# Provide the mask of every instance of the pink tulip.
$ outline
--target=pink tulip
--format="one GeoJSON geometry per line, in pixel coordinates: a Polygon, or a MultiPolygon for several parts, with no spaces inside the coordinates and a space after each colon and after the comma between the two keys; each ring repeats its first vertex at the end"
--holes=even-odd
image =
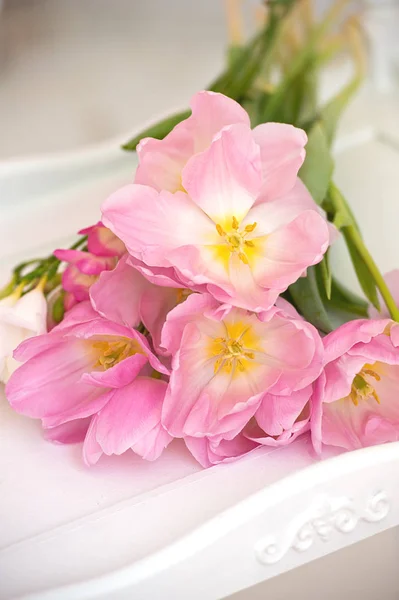
{"type": "Polygon", "coordinates": [[[16,411],[31,417],[41,419],[48,438],[61,442],[77,441],[84,436],[89,425],[87,418],[92,417],[86,439],[84,452],[85,460],[90,464],[96,461],[102,452],[120,454],[130,447],[136,452],[151,459],[158,456],[171,439],[164,431],[160,421],[161,407],[167,383],[150,377],[154,370],[159,374],[168,374],[167,370],[153,354],[145,337],[135,330],[104,319],[93,310],[87,301],[73,308],[59,326],[55,327],[50,333],[32,338],[21,344],[13,356],[23,364],[12,375],[6,387],[7,398],[16,411]]]}
{"type": "Polygon", "coordinates": [[[104,271],[113,269],[121,256],[127,252],[123,243],[107,228],[100,222],[95,225],[82,230],[78,233],[87,236],[87,251],[68,249],[58,249],[53,254],[60,260],[69,264],[62,275],[62,286],[66,293],[64,303],[65,309],[70,310],[75,304],[89,299],[89,291],[92,285],[97,281],[100,274],[104,271]]]}
{"type": "Polygon", "coordinates": [[[325,369],[315,384],[312,402],[311,430],[315,450],[320,453],[323,444],[353,449],[399,440],[399,325],[387,320],[357,320],[345,324],[324,338],[325,356],[325,369]]]}
{"type": "MultiPolygon", "coordinates": [[[[267,394],[287,396],[306,387],[316,379],[320,372],[322,364],[322,343],[316,330],[302,319],[293,317],[276,307],[267,312],[256,314],[226,305],[220,305],[210,294],[194,294],[168,314],[162,334],[162,344],[172,356],[172,369],[169,386],[165,398],[162,415],[162,422],[171,435],[184,438],[213,437],[212,444],[222,439],[231,440],[239,433],[260,408],[267,394]]],[[[295,416],[290,416],[294,408],[287,402],[289,416],[285,417],[284,425],[291,426],[298,414],[298,404],[294,405],[295,416]]],[[[276,422],[272,424],[272,431],[281,434],[280,415],[275,411],[276,422]]],[[[284,399],[280,404],[284,412],[284,399]]]]}
{"type": "Polygon", "coordinates": [[[127,251],[122,241],[118,238],[106,227],[100,221],[92,226],[83,229],[79,231],[79,235],[87,235],[87,242],[88,252],[97,256],[110,257],[121,257],[127,251]]]}
{"type": "MultiPolygon", "coordinates": [[[[173,288],[153,284],[141,274],[144,266],[137,262],[133,265],[127,254],[124,255],[112,271],[103,271],[98,280],[91,288],[90,293],[92,305],[102,316],[115,322],[130,327],[137,327],[141,322],[150,333],[156,350],[162,352],[160,346],[161,332],[168,312],[184,298],[185,290],[173,288]]],[[[164,276],[162,283],[168,283],[164,276]]],[[[160,282],[159,277],[156,281],[160,282]]]]}
{"type": "Polygon", "coordinates": [[[110,196],[103,205],[103,221],[124,243],[132,256],[146,265],[150,274],[166,269],[177,284],[187,288],[211,293],[217,300],[257,312],[271,307],[279,294],[300,277],[308,267],[320,261],[329,244],[330,236],[328,227],[306,188],[296,176],[305,155],[306,133],[289,125],[267,123],[251,131],[246,113],[234,105],[234,111],[223,110],[231,101],[220,95],[203,92],[195,97],[193,107],[198,113],[176,128],[167,142],[147,141],[143,147],[143,168],[138,170],[135,184],[123,188],[110,196]],[[234,112],[234,124],[226,125],[220,115],[230,116],[234,112]],[[200,114],[206,135],[201,136],[195,123],[200,123],[200,114]],[[178,157],[171,168],[170,159],[172,155],[178,157]],[[176,144],[174,154],[168,143],[176,144]],[[193,142],[198,134],[202,143],[193,142]]]}

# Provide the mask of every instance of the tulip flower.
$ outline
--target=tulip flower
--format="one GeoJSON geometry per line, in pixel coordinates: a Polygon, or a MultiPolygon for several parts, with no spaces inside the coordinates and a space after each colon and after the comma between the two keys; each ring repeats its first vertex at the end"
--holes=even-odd
{"type": "Polygon", "coordinates": [[[315,449],[320,452],[323,444],[353,449],[399,440],[399,325],[389,320],[357,320],[346,323],[324,338],[325,356],[325,364],[324,371],[316,382],[312,402],[311,430],[315,449]]]}

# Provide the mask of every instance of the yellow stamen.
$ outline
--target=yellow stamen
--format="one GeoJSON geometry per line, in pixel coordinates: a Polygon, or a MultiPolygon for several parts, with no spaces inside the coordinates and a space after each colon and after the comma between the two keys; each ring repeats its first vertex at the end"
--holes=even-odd
{"type": "Polygon", "coordinates": [[[216,229],[218,233],[220,236],[224,236],[225,234],[224,230],[223,229],[220,224],[216,224],[216,229]]]}
{"type": "Polygon", "coordinates": [[[380,400],[373,385],[367,380],[367,376],[371,377],[377,381],[381,381],[381,376],[373,369],[371,365],[366,364],[354,378],[352,384],[351,390],[349,397],[352,402],[355,406],[358,406],[360,400],[367,400],[372,396],[378,404],[380,404],[380,400]]]}
{"type": "Polygon", "coordinates": [[[227,374],[239,372],[243,372],[247,369],[248,361],[254,360],[255,356],[254,352],[244,346],[242,339],[247,332],[249,328],[244,328],[243,332],[237,331],[234,335],[234,337],[228,338],[219,337],[214,339],[211,352],[216,360],[214,363],[214,373],[216,374],[222,371],[227,374]]]}
{"type": "Polygon", "coordinates": [[[373,389],[372,394],[372,395],[379,405],[380,404],[381,404],[380,400],[375,390],[376,389],[373,389]]]}
{"type": "MultiPolygon", "coordinates": [[[[234,216],[231,217],[231,225],[227,227],[227,233],[220,223],[215,224],[218,235],[223,238],[222,246],[218,244],[216,247],[218,252],[227,262],[231,254],[237,254],[239,259],[245,264],[249,265],[249,260],[246,251],[255,247],[255,242],[245,238],[256,228],[257,224],[256,222],[245,226],[244,228],[240,230],[240,224],[238,219],[234,216]]],[[[252,257],[253,253],[248,255],[252,257]]]]}
{"type": "Polygon", "coordinates": [[[245,231],[249,233],[252,232],[253,232],[257,225],[257,222],[253,222],[255,223],[250,224],[245,227],[245,231]]]}
{"type": "Polygon", "coordinates": [[[375,372],[374,370],[370,369],[364,369],[363,367],[363,373],[367,374],[374,378],[376,381],[380,381],[381,379],[380,375],[375,372]]]}
{"type": "Polygon", "coordinates": [[[98,351],[97,360],[94,366],[96,368],[100,368],[106,370],[114,366],[129,357],[137,353],[143,353],[137,341],[132,339],[121,337],[114,340],[100,340],[93,343],[93,348],[98,351]]]}

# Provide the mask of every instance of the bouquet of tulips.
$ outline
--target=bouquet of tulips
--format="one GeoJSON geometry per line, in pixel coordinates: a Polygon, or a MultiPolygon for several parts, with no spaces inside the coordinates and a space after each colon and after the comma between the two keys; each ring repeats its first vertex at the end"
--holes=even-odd
{"type": "Polygon", "coordinates": [[[333,164],[330,148],[340,114],[363,78],[362,42],[356,16],[348,17],[337,31],[337,19],[346,2],[339,0],[321,21],[315,22],[310,1],[270,1],[258,33],[245,45],[238,34],[237,3],[230,4],[233,35],[226,70],[208,89],[193,96],[189,110],[165,119],[124,145],[125,151],[137,151],[139,163],[133,181],[102,201],[100,222],[81,231],[79,240],[69,249],[57,249],[51,256],[17,265],[0,301],[0,376],[6,382],[6,397],[16,411],[41,421],[47,439],[62,443],[83,442],[83,459],[91,466],[104,454],[122,454],[129,449],[148,460],[156,460],[174,438],[182,438],[190,452],[205,467],[236,458],[261,445],[284,446],[310,430],[315,450],[320,453],[324,444],[350,449],[399,439],[399,341],[399,274],[390,274],[387,284],[367,250],[349,205],[332,180],[333,164]],[[353,55],[354,76],[339,94],[320,106],[317,93],[318,70],[345,48],[353,55]],[[346,290],[331,272],[328,256],[330,246],[342,234],[367,301],[346,290]]]}

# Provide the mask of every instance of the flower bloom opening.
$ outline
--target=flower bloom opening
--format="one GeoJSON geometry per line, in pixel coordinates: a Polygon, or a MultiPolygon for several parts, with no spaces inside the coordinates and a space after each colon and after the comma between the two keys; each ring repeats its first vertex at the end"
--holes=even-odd
{"type": "Polygon", "coordinates": [[[374,365],[365,364],[359,373],[355,376],[353,380],[350,394],[350,398],[354,405],[358,407],[359,401],[368,399],[372,396],[378,404],[380,404],[380,400],[377,394],[374,386],[369,379],[370,377],[377,381],[381,380],[380,375],[373,369],[374,365]]]}
{"type": "Polygon", "coordinates": [[[256,229],[257,223],[255,222],[245,226],[241,232],[240,229],[240,224],[234,215],[231,224],[231,230],[227,233],[220,224],[216,224],[217,233],[224,239],[224,241],[228,248],[230,254],[237,253],[239,259],[245,264],[249,263],[247,255],[248,249],[253,248],[255,245],[253,241],[245,238],[256,229]]]}
{"type": "Polygon", "coordinates": [[[215,348],[214,349],[214,354],[216,358],[214,366],[214,373],[216,374],[221,371],[223,371],[228,374],[232,373],[233,375],[239,372],[244,372],[248,366],[248,361],[253,361],[255,357],[254,352],[247,348],[242,341],[242,339],[246,332],[246,330],[244,330],[238,339],[220,337],[213,340],[215,348]]]}
{"type": "Polygon", "coordinates": [[[127,358],[132,356],[137,353],[143,353],[137,341],[127,338],[121,337],[114,340],[101,340],[93,343],[93,347],[97,352],[97,359],[94,368],[99,368],[105,370],[109,369],[127,358]]]}

